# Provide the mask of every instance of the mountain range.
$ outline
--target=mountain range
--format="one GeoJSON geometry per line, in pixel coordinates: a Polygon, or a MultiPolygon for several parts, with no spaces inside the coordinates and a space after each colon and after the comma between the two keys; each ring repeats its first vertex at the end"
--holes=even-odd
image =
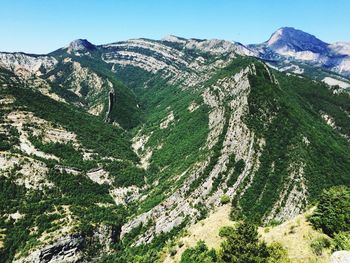
{"type": "Polygon", "coordinates": [[[46,55],[37,55],[21,53],[0,53],[0,183],[1,190],[0,245],[0,262],[152,262],[161,261],[161,255],[169,242],[180,235],[187,228],[204,219],[224,203],[230,203],[232,217],[245,218],[260,225],[285,222],[304,212],[319,196],[322,190],[335,185],[350,185],[350,114],[350,43],[328,44],[305,32],[288,27],[277,30],[265,43],[249,45],[224,40],[188,39],[175,36],[167,36],[160,40],[134,39],[96,46],[85,39],[79,39],[46,55]]]}

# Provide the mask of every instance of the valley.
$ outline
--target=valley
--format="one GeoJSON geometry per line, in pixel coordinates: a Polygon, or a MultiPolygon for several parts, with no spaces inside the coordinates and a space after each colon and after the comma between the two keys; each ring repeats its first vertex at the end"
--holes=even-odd
{"type": "Polygon", "coordinates": [[[222,258],[221,241],[230,239],[234,229],[219,236],[221,227],[252,224],[252,233],[260,233],[255,244],[269,255],[264,262],[300,262],[305,259],[314,262],[327,262],[332,252],[331,244],[318,254],[312,250],[311,243],[319,237],[338,240],[328,232],[329,237],[312,227],[309,221],[323,191],[335,186],[350,186],[350,107],[348,58],[346,44],[327,44],[304,32],[289,28],[281,28],[264,44],[245,46],[239,43],[216,39],[206,40],[168,36],[158,40],[140,38],[100,45],[95,45],[84,39],[75,40],[67,46],[45,55],[33,55],[21,53],[0,53],[0,262],[176,262],[183,262],[180,255],[201,240],[215,253],[222,258]],[[274,252],[280,256],[279,261],[270,261],[274,252]],[[298,252],[291,240],[304,246],[298,252]]]}

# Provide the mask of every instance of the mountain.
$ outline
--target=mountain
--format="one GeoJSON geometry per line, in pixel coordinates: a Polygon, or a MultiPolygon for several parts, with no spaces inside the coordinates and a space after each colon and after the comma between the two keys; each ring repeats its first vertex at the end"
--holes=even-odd
{"type": "MultiPolygon", "coordinates": [[[[247,219],[261,225],[285,221],[301,213],[319,197],[320,191],[334,185],[350,185],[350,165],[349,94],[346,90],[332,87],[305,74],[293,74],[274,69],[271,60],[267,62],[262,52],[268,48],[277,54],[281,64],[284,58],[269,47],[245,46],[239,43],[222,40],[188,39],[169,35],[161,40],[135,39],[96,46],[85,40],[78,40],[47,55],[37,55],[18,53],[0,53],[0,188],[1,203],[0,232],[0,262],[77,262],[81,261],[128,262],[154,262],[160,259],[164,249],[188,227],[205,218],[225,200],[232,206],[232,216],[247,219]]],[[[291,32],[286,37],[275,37],[274,44],[279,47],[286,45],[298,53],[307,43],[297,45],[291,32]]],[[[346,45],[337,44],[337,52],[346,52],[346,45]]],[[[333,74],[320,69],[328,78],[333,74]]],[[[316,39],[310,46],[316,51],[316,39]]]]}
{"type": "Polygon", "coordinates": [[[325,43],[312,35],[290,27],[284,27],[279,29],[271,35],[270,39],[265,42],[260,44],[248,45],[249,48],[254,51],[259,53],[258,57],[268,61],[280,69],[299,73],[297,74],[304,73],[319,80],[326,77],[325,73],[314,72],[316,70],[309,70],[308,66],[317,67],[324,70],[336,73],[332,78],[343,80],[342,76],[345,77],[345,81],[349,82],[350,72],[350,54],[349,43],[339,42],[332,44],[325,43]]]}
{"type": "Polygon", "coordinates": [[[312,35],[296,29],[289,27],[285,27],[279,29],[273,33],[269,40],[266,42],[266,46],[270,48],[276,52],[280,54],[288,54],[288,52],[301,52],[306,51],[323,54],[329,52],[328,48],[328,44],[318,39],[312,35]]]}
{"type": "Polygon", "coordinates": [[[96,47],[87,40],[85,39],[78,39],[73,41],[68,45],[67,51],[68,53],[79,52],[86,51],[84,52],[92,51],[96,49],[96,47]]]}

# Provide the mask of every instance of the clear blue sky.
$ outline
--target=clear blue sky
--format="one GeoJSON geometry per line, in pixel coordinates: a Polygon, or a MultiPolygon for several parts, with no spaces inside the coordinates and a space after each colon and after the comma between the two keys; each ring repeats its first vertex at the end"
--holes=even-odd
{"type": "Polygon", "coordinates": [[[79,38],[85,38],[96,44],[100,44],[141,37],[159,39],[165,35],[172,34],[185,37],[206,38],[216,38],[239,41],[245,44],[262,42],[268,39],[273,31],[283,26],[291,26],[313,34],[326,42],[343,41],[350,41],[350,0],[220,0],[96,0],[0,0],[0,51],[21,51],[31,53],[46,53],[66,45],[72,40],[79,38]]]}

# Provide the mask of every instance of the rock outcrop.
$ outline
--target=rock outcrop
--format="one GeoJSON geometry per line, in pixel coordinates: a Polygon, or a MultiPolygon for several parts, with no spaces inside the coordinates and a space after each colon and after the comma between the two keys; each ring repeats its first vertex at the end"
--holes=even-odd
{"type": "Polygon", "coordinates": [[[330,260],[331,263],[349,263],[350,261],[350,251],[336,251],[331,255],[330,260]]]}
{"type": "Polygon", "coordinates": [[[81,250],[83,247],[84,239],[81,235],[77,234],[76,235],[72,235],[61,237],[54,242],[53,244],[47,245],[31,253],[27,257],[18,259],[13,262],[17,263],[43,263],[41,262],[50,263],[67,262],[72,263],[81,261],[83,256],[81,250]]]}

